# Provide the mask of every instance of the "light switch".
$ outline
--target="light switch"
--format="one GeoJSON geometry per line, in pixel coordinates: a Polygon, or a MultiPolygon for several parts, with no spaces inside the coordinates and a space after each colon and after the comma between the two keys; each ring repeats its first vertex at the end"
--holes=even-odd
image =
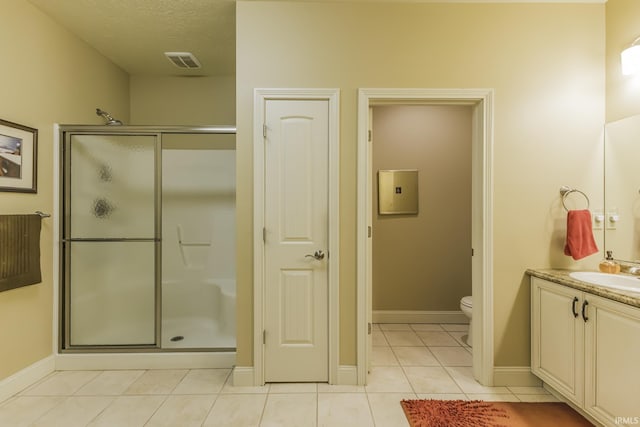
{"type": "Polygon", "coordinates": [[[605,216],[603,212],[601,211],[595,211],[593,214],[593,227],[592,225],[593,230],[602,230],[604,227],[605,216]]]}

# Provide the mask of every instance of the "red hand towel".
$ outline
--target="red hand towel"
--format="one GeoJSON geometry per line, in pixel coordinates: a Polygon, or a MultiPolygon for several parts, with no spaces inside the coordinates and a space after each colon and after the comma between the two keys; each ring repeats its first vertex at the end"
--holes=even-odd
{"type": "Polygon", "coordinates": [[[567,231],[566,242],[563,254],[571,256],[575,261],[598,252],[598,250],[593,235],[592,228],[591,215],[589,210],[569,210],[567,216],[567,231]]]}

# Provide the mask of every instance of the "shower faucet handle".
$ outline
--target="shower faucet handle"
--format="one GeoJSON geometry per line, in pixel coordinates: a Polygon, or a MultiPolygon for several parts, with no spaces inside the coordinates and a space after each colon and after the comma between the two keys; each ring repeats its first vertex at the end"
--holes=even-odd
{"type": "Polygon", "coordinates": [[[313,254],[309,254],[305,255],[305,258],[310,257],[310,258],[314,258],[316,260],[320,260],[324,259],[325,255],[320,249],[319,251],[315,251],[315,253],[313,254]]]}

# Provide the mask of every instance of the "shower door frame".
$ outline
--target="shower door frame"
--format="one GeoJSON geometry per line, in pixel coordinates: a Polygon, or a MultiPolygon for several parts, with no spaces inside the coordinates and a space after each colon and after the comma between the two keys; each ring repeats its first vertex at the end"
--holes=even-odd
{"type": "MultiPolygon", "coordinates": [[[[58,223],[59,284],[58,289],[58,330],[57,349],[59,353],[70,353],[147,352],[223,352],[236,351],[236,348],[162,348],[162,169],[162,137],[166,134],[207,134],[236,135],[236,127],[224,125],[196,126],[139,126],[121,125],[117,126],[99,125],[58,125],[59,142],[58,173],[59,196],[58,207],[60,219],[58,223]],[[154,151],[154,238],[146,240],[155,242],[154,255],[154,289],[155,295],[154,344],[98,345],[70,345],[70,247],[71,239],[66,228],[70,223],[70,181],[71,149],[67,150],[74,135],[156,136],[154,151]]],[[[128,239],[90,239],[94,241],[143,241],[139,239],[128,239]]]]}

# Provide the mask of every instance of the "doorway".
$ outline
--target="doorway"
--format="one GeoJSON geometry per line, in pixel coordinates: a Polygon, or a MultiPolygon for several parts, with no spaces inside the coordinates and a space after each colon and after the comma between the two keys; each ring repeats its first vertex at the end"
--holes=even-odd
{"type": "Polygon", "coordinates": [[[372,107],[372,187],[374,204],[372,219],[373,236],[372,287],[373,323],[423,323],[452,324],[468,323],[468,319],[460,311],[460,299],[471,294],[471,151],[472,107],[468,105],[384,105],[372,107]],[[406,176],[411,176],[418,185],[414,188],[407,188],[406,176]],[[404,204],[412,201],[414,211],[407,213],[404,204]],[[385,185],[393,176],[394,186],[385,185]]]}
{"type": "Polygon", "coordinates": [[[366,380],[371,350],[372,296],[372,216],[373,211],[372,152],[370,137],[371,123],[371,108],[378,105],[469,105],[472,109],[472,254],[472,279],[474,336],[473,367],[474,376],[482,385],[493,385],[492,257],[492,202],[493,90],[486,89],[360,89],[358,104],[358,183],[357,256],[357,285],[358,305],[357,314],[358,384],[366,384],[366,380]]]}

